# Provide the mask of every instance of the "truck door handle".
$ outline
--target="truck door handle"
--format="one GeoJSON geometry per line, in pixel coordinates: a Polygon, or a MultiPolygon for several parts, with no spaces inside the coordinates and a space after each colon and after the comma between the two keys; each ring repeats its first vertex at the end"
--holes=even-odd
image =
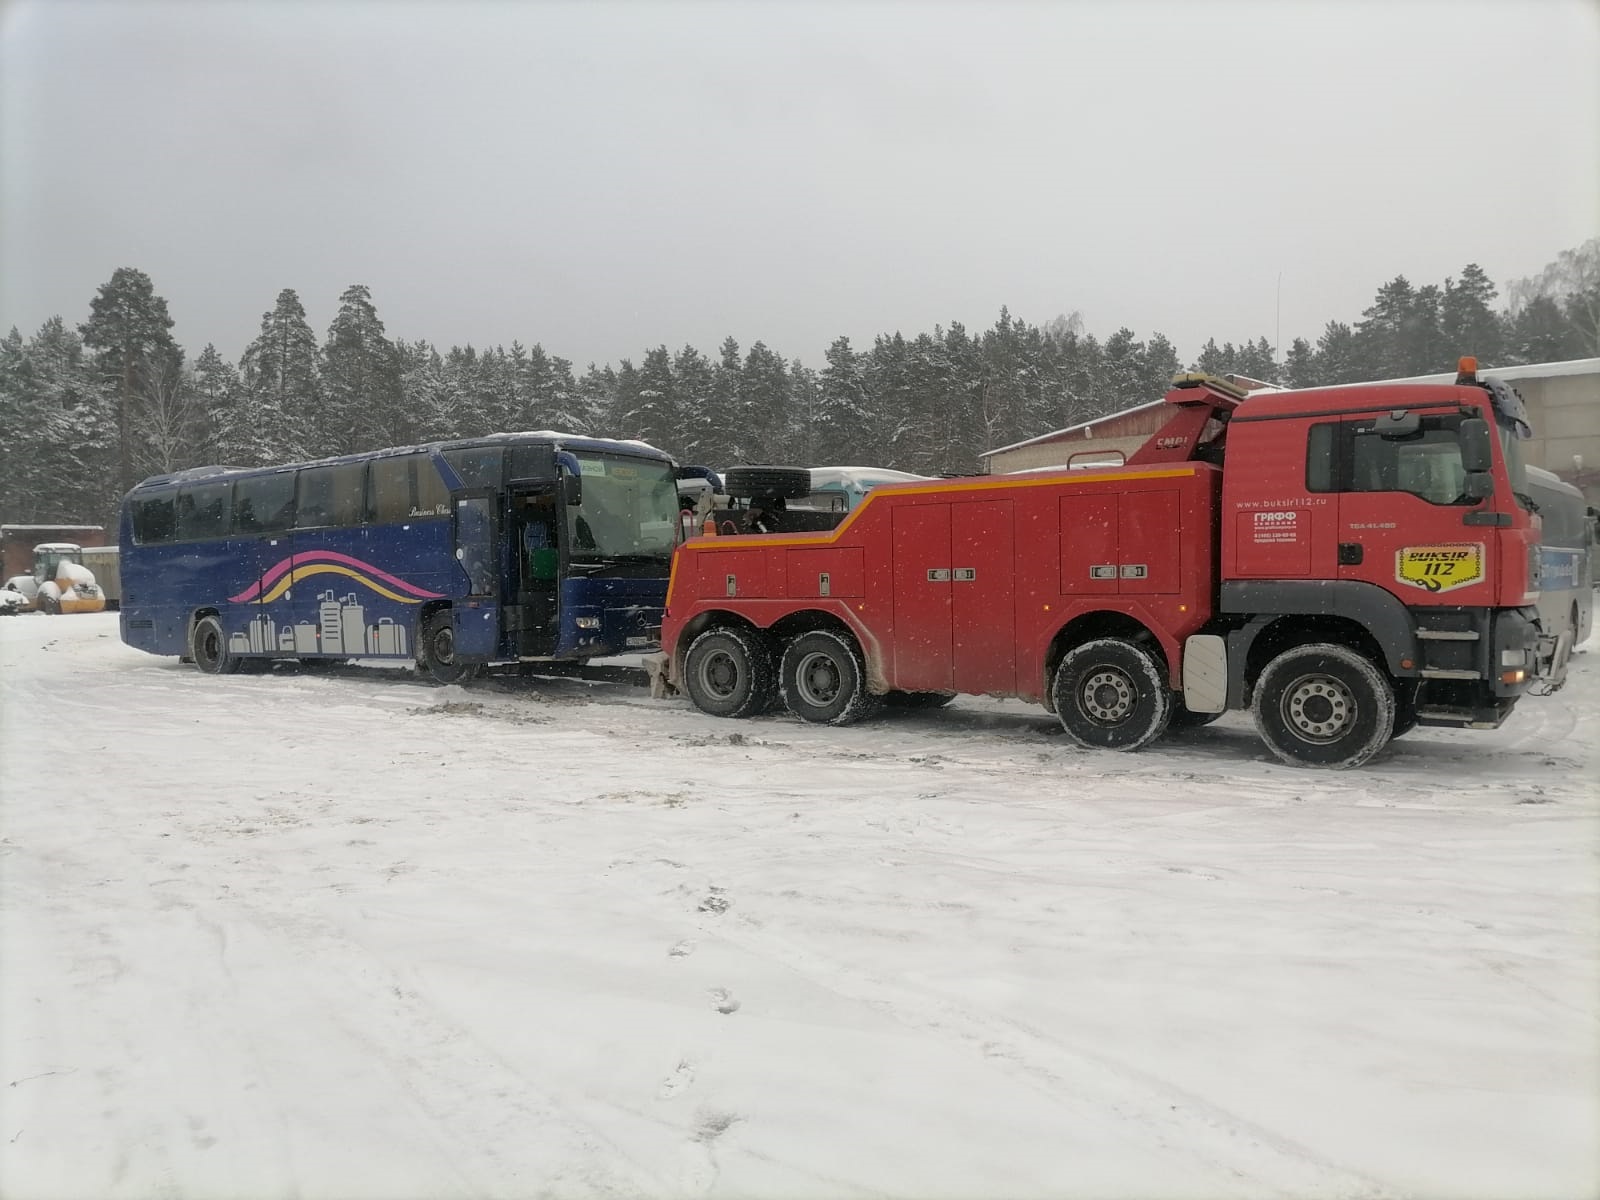
{"type": "Polygon", "coordinates": [[[927,580],[930,582],[949,582],[951,579],[951,570],[947,568],[936,568],[927,570],[927,580]]]}
{"type": "Polygon", "coordinates": [[[1339,543],[1338,550],[1338,565],[1359,565],[1363,563],[1364,557],[1364,545],[1360,543],[1339,543]]]}

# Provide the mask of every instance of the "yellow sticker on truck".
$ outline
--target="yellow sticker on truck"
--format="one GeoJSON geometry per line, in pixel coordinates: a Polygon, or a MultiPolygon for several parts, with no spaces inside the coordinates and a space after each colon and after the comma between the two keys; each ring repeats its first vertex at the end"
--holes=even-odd
{"type": "Polygon", "coordinates": [[[1431,593],[1445,592],[1481,581],[1484,575],[1485,547],[1483,543],[1457,543],[1402,547],[1396,551],[1396,578],[1398,582],[1423,589],[1431,593]]]}

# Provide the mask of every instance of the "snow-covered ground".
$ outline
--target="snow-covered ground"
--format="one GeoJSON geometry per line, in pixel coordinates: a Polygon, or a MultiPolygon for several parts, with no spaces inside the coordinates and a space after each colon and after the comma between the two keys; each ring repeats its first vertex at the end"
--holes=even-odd
{"type": "Polygon", "coordinates": [[[1600,648],[1591,642],[1560,695],[1531,700],[1497,733],[1414,732],[1357,773],[1304,772],[1277,765],[1237,717],[1129,757],[1076,750],[1040,710],[979,700],[835,731],[776,717],[725,723],[617,683],[429,688],[392,669],[212,676],[122,647],[112,615],[0,620],[0,971],[0,1194],[34,1197],[911,1197],[1594,1196],[1600,1140],[1600,648]]]}

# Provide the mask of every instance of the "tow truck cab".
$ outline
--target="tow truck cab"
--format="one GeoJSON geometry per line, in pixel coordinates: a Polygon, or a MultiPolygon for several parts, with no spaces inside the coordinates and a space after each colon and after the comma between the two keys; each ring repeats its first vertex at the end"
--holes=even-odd
{"type": "Polygon", "coordinates": [[[1528,494],[1521,442],[1530,435],[1520,396],[1498,381],[1477,381],[1472,360],[1464,360],[1456,385],[1340,387],[1255,396],[1242,400],[1227,418],[1226,461],[1220,503],[1221,565],[1217,618],[1227,645],[1229,707],[1245,707],[1252,682],[1283,642],[1314,627],[1361,645],[1383,664],[1394,681],[1398,713],[1408,723],[1481,727],[1498,726],[1537,674],[1558,685],[1571,645],[1541,634],[1535,605],[1539,592],[1539,522],[1528,494]]]}

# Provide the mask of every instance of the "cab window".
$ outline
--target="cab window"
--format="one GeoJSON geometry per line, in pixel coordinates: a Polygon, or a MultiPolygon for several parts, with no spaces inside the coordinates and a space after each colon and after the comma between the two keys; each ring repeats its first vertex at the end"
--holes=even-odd
{"type": "Polygon", "coordinates": [[[1463,492],[1466,472],[1462,462],[1459,437],[1460,415],[1421,416],[1415,431],[1400,437],[1382,430],[1370,419],[1312,425],[1307,442],[1306,485],[1311,492],[1406,492],[1433,504],[1446,505],[1469,502],[1463,492]]]}

